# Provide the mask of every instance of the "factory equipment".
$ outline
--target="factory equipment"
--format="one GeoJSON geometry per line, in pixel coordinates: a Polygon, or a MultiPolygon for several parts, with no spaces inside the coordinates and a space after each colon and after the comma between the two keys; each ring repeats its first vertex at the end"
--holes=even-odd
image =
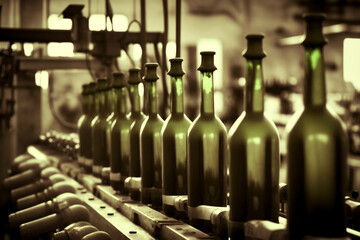
{"type": "MultiPolygon", "coordinates": [[[[262,48],[263,35],[255,34],[247,36],[248,46],[244,53],[247,62],[246,105],[245,112],[234,125],[228,136],[224,124],[215,114],[214,81],[215,51],[202,51],[200,67],[201,95],[200,114],[191,124],[184,114],[183,103],[183,71],[181,67],[179,29],[177,29],[177,58],[171,59],[171,114],[165,123],[161,117],[165,115],[167,100],[165,48],[168,33],[148,33],[145,29],[145,0],[141,0],[142,18],[141,33],[126,32],[120,33],[104,31],[92,32],[87,29],[87,19],[81,13],[82,6],[72,5],[63,12],[64,17],[74,19],[72,31],[0,29],[0,40],[13,41],[74,41],[76,51],[90,53],[107,66],[107,76],[85,86],[83,90],[83,114],[78,123],[78,133],[65,134],[53,131],[40,136],[37,142],[28,147],[27,152],[14,159],[4,183],[9,198],[8,233],[12,239],[158,239],[270,239],[278,240],[297,239],[360,239],[360,207],[355,190],[350,196],[346,196],[346,137],[339,120],[326,110],[322,47],[325,41],[322,31],[322,15],[307,15],[307,33],[304,41],[306,81],[304,95],[305,109],[302,114],[309,120],[302,125],[302,118],[294,125],[290,122],[291,130],[288,135],[289,184],[279,183],[279,143],[278,134],[273,124],[264,116],[262,61],[265,54],[262,48]],[[143,48],[141,69],[130,69],[127,83],[122,72],[113,72],[112,59],[130,43],[139,42],[143,48]],[[146,63],[146,51],[144,45],[148,42],[163,43],[163,59],[157,63],[146,63]],[[160,64],[162,73],[163,105],[158,112],[157,68],[160,64]],[[140,73],[145,83],[145,114],[141,112],[139,90],[140,73]],[[127,89],[131,105],[131,113],[127,114],[127,89]],[[241,130],[248,117],[253,121],[250,125],[241,130]],[[92,51],[88,48],[90,42],[95,45],[92,51]]],[[[167,16],[163,26],[167,30],[167,16]]]]}

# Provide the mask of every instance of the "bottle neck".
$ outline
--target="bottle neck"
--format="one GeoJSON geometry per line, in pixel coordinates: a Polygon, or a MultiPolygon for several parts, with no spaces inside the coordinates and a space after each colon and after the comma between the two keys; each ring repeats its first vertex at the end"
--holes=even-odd
{"type": "Polygon", "coordinates": [[[200,74],[201,80],[201,114],[214,114],[214,96],[213,77],[213,72],[201,72],[201,76],[200,74]]]}
{"type": "Polygon", "coordinates": [[[122,88],[116,88],[115,91],[114,100],[116,101],[115,114],[118,116],[125,116],[127,112],[127,105],[126,92],[126,88],[124,87],[120,87],[122,88]]]}
{"type": "Polygon", "coordinates": [[[182,77],[180,76],[174,76],[172,77],[171,78],[171,114],[176,115],[182,115],[184,112],[184,105],[183,92],[183,88],[182,77]]]}
{"type": "Polygon", "coordinates": [[[245,112],[255,112],[262,113],[264,110],[264,85],[262,67],[262,59],[247,59],[247,75],[246,79],[245,108],[245,112]]]}
{"type": "Polygon", "coordinates": [[[89,95],[89,102],[90,108],[89,108],[90,110],[89,115],[91,116],[95,116],[97,113],[96,98],[96,97],[95,93],[93,93],[89,95]]]}
{"type": "Polygon", "coordinates": [[[131,113],[134,114],[140,113],[140,97],[139,95],[138,84],[129,84],[129,88],[131,104],[131,113]]]}
{"type": "Polygon", "coordinates": [[[89,95],[82,95],[82,113],[86,115],[89,113],[89,95]]]}
{"type": "Polygon", "coordinates": [[[325,77],[324,64],[323,51],[322,47],[305,47],[305,69],[304,92],[304,104],[305,108],[321,108],[326,106],[326,94],[325,77]]]}
{"type": "Polygon", "coordinates": [[[114,93],[112,88],[110,88],[105,91],[105,102],[107,111],[107,115],[109,115],[113,112],[115,111],[115,106],[114,93]]]}
{"type": "Polygon", "coordinates": [[[107,100],[106,95],[106,91],[101,91],[97,93],[97,108],[99,117],[103,118],[107,118],[106,117],[108,113],[107,104],[106,105],[107,100]]]}
{"type": "Polygon", "coordinates": [[[146,100],[147,106],[147,108],[149,116],[153,116],[158,114],[157,103],[157,99],[156,82],[154,81],[152,82],[146,82],[145,84],[145,88],[147,92],[146,96],[147,98],[147,102],[146,100]]]}

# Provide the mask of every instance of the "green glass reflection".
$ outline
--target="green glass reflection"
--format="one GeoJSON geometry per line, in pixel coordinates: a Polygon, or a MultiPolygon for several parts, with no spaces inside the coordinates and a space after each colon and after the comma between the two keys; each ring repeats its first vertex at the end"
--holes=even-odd
{"type": "MultiPolygon", "coordinates": [[[[247,35],[248,47],[244,54],[247,60],[246,90],[245,95],[245,110],[235,122],[229,131],[230,179],[230,210],[229,217],[232,222],[244,222],[255,219],[262,220],[270,220],[278,223],[279,207],[278,189],[279,183],[279,136],[275,125],[264,113],[264,93],[265,89],[263,77],[262,64],[262,59],[265,55],[262,50],[262,35],[247,35]],[[247,55],[253,48],[254,43],[257,45],[257,54],[247,55]]],[[[229,236],[233,239],[238,239],[243,238],[243,233],[238,229],[229,232],[229,236]]]]}
{"type": "MultiPolygon", "coordinates": [[[[219,118],[214,114],[214,100],[213,77],[213,70],[211,71],[201,71],[200,75],[201,79],[201,109],[200,114],[191,125],[188,132],[188,203],[189,207],[196,207],[200,205],[221,206],[226,206],[226,184],[225,180],[226,174],[226,160],[227,146],[226,131],[225,127],[219,118]]],[[[206,230],[204,221],[193,216],[189,216],[191,224],[202,229],[206,230]]]]}
{"type": "Polygon", "coordinates": [[[140,150],[141,172],[141,180],[142,184],[141,201],[146,204],[152,204],[154,208],[161,207],[161,195],[162,181],[161,176],[162,172],[161,155],[161,145],[160,132],[164,122],[158,113],[157,100],[156,81],[145,81],[145,87],[147,99],[146,102],[149,115],[145,119],[140,130],[140,150]],[[151,194],[156,191],[158,194],[151,194]]]}
{"type": "Polygon", "coordinates": [[[308,30],[304,44],[305,50],[304,108],[301,112],[296,113],[287,126],[288,192],[288,226],[290,239],[301,239],[307,235],[320,237],[337,238],[346,236],[344,202],[346,183],[347,153],[347,138],[344,125],[340,119],[326,104],[326,95],[323,52],[323,46],[326,42],[323,37],[321,24],[322,18],[317,15],[306,16],[308,30]],[[318,36],[322,37],[319,42],[318,36]]]}
{"type": "MultiPolygon", "coordinates": [[[[171,113],[166,120],[161,132],[162,142],[162,162],[163,166],[162,179],[163,196],[178,195],[187,195],[187,158],[186,154],[187,150],[187,132],[191,122],[184,113],[183,84],[182,76],[171,76],[171,113]]],[[[167,204],[163,204],[163,210],[168,215],[175,215],[175,208],[167,204]]]]}
{"type": "Polygon", "coordinates": [[[114,114],[115,119],[112,124],[111,129],[111,149],[110,162],[111,164],[110,183],[114,190],[119,191],[125,194],[127,193],[124,188],[124,182],[125,178],[129,176],[129,169],[130,147],[130,137],[129,132],[132,121],[127,116],[127,93],[126,86],[122,86],[124,87],[115,88],[115,95],[116,106],[114,114]]]}

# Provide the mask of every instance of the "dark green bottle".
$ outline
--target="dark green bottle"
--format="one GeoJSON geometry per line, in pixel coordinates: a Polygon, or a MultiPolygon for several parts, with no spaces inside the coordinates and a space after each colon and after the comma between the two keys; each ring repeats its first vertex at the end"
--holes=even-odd
{"type": "Polygon", "coordinates": [[[186,154],[187,150],[187,132],[191,123],[187,116],[184,113],[183,82],[182,76],[185,74],[182,69],[181,65],[183,60],[180,58],[173,58],[175,59],[170,59],[171,67],[168,73],[171,78],[171,113],[166,120],[162,128],[161,134],[162,140],[162,164],[163,170],[162,174],[163,202],[163,210],[168,215],[175,215],[175,208],[172,203],[173,201],[172,197],[175,195],[187,195],[187,158],[186,154]]]}
{"type": "Polygon", "coordinates": [[[141,201],[145,204],[151,204],[155,208],[162,208],[162,185],[161,142],[161,129],[164,122],[158,113],[158,107],[157,102],[158,94],[156,88],[156,82],[159,78],[156,72],[158,64],[154,63],[147,63],[145,66],[145,75],[143,78],[145,82],[146,98],[148,114],[143,123],[140,130],[140,150],[141,172],[141,201]]]}
{"type": "Polygon", "coordinates": [[[89,85],[87,84],[83,84],[82,87],[82,91],[81,96],[82,96],[81,100],[82,110],[82,114],[78,121],[78,127],[79,143],[78,162],[81,167],[84,165],[84,160],[85,142],[84,144],[86,131],[85,124],[86,120],[87,122],[89,111],[89,96],[88,91],[89,85]]]}
{"type": "MultiPolygon", "coordinates": [[[[140,131],[142,123],[145,119],[145,115],[142,113],[141,109],[139,91],[139,85],[141,82],[139,74],[141,69],[129,69],[129,78],[128,82],[129,92],[131,104],[131,111],[129,114],[129,118],[132,122],[130,129],[130,177],[140,177],[141,173],[140,172],[140,131]]],[[[130,195],[133,200],[140,201],[140,191],[136,189],[130,189],[130,195]]]]}
{"type": "Polygon", "coordinates": [[[127,117],[127,91],[125,79],[123,73],[119,72],[113,74],[113,87],[115,91],[114,95],[116,104],[114,115],[115,119],[112,124],[111,129],[111,147],[110,164],[111,168],[110,177],[110,183],[114,190],[124,194],[128,194],[127,193],[124,188],[124,182],[125,178],[129,176],[129,168],[130,146],[130,137],[129,132],[132,121],[127,117]]]}
{"type": "Polygon", "coordinates": [[[97,108],[95,102],[95,96],[97,85],[95,82],[93,82],[89,84],[88,91],[88,92],[89,114],[83,124],[84,128],[83,148],[83,164],[84,168],[87,173],[91,173],[92,171],[93,160],[92,139],[92,129],[91,124],[93,120],[97,115],[97,108]]]}
{"type": "Polygon", "coordinates": [[[192,225],[205,231],[208,231],[211,225],[210,221],[199,217],[201,214],[196,209],[199,205],[218,206],[226,206],[226,169],[227,139],[226,128],[219,118],[215,115],[214,108],[214,98],[213,73],[216,69],[214,62],[214,58],[215,52],[201,52],[202,60],[200,67],[199,66],[201,85],[201,107],[199,116],[194,121],[191,125],[188,132],[188,213],[190,221],[192,225]]]}
{"type": "Polygon", "coordinates": [[[279,181],[279,136],[275,125],[268,117],[264,115],[264,97],[265,87],[263,77],[262,64],[262,60],[266,55],[263,50],[262,43],[263,35],[254,35],[247,35],[248,45],[243,54],[247,61],[246,91],[244,108],[245,110],[235,122],[229,131],[228,137],[229,149],[230,191],[229,236],[233,239],[239,239],[244,238],[243,229],[236,227],[249,220],[269,220],[274,222],[278,222],[279,208],[279,199],[278,195],[279,181]]]}
{"type": "Polygon", "coordinates": [[[340,238],[346,236],[345,206],[344,201],[346,185],[347,157],[348,148],[345,127],[341,120],[326,104],[326,94],[324,64],[323,47],[327,41],[322,32],[322,23],[325,15],[317,14],[309,14],[305,16],[306,26],[306,36],[302,44],[305,48],[305,57],[304,102],[304,109],[295,114],[287,126],[288,194],[288,221],[289,239],[301,239],[305,236],[311,236],[333,238],[340,238]]]}
{"type": "Polygon", "coordinates": [[[100,178],[102,169],[104,163],[108,162],[108,159],[105,159],[108,157],[107,142],[108,141],[107,136],[107,127],[108,123],[106,120],[108,116],[108,111],[106,103],[106,92],[108,87],[106,79],[98,79],[96,93],[96,99],[95,101],[97,106],[98,114],[93,120],[91,125],[92,127],[92,137],[93,159],[93,166],[92,164],[93,175],[100,178]]]}
{"type": "Polygon", "coordinates": [[[112,124],[115,119],[115,112],[114,114],[116,102],[114,95],[114,90],[110,79],[107,79],[107,88],[105,92],[105,107],[107,112],[107,116],[106,120],[107,124],[106,129],[106,139],[107,137],[106,145],[107,149],[106,153],[107,153],[106,157],[103,158],[102,164],[101,175],[102,183],[105,184],[110,184],[110,166],[111,144],[111,128],[112,124]]]}

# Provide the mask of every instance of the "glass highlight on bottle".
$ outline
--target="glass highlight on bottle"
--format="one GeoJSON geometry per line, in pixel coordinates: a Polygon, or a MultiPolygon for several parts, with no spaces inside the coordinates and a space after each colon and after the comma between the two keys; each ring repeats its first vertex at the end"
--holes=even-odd
{"type": "Polygon", "coordinates": [[[233,239],[244,239],[244,229],[239,227],[243,223],[250,220],[269,220],[274,222],[278,222],[279,208],[279,199],[278,195],[279,181],[279,136],[275,125],[264,113],[264,97],[265,87],[263,77],[262,64],[262,60],[266,55],[263,50],[262,43],[263,35],[254,34],[245,36],[248,41],[247,48],[243,54],[247,61],[246,89],[245,98],[244,111],[231,127],[228,140],[229,144],[230,193],[229,236],[233,239]]]}
{"type": "MultiPolygon", "coordinates": [[[[141,69],[129,69],[129,78],[128,82],[129,88],[129,92],[131,104],[131,111],[129,114],[129,118],[132,122],[130,129],[130,177],[140,177],[140,132],[141,126],[144,120],[145,120],[145,116],[141,110],[140,98],[139,91],[139,85],[141,82],[139,74],[141,69]]],[[[130,189],[130,195],[133,200],[140,201],[140,191],[137,189],[130,189]]]]}
{"type": "Polygon", "coordinates": [[[115,93],[114,97],[115,103],[114,120],[111,127],[111,145],[110,164],[111,168],[110,177],[110,183],[114,190],[124,194],[128,194],[124,187],[124,182],[125,178],[129,176],[129,168],[130,146],[130,137],[129,132],[132,121],[127,117],[127,91],[125,79],[123,73],[119,72],[113,74],[113,86],[115,93]]]}
{"type": "Polygon", "coordinates": [[[180,58],[173,58],[175,59],[170,59],[171,67],[168,73],[171,78],[171,113],[166,120],[161,130],[162,146],[162,165],[163,169],[162,173],[163,205],[163,209],[166,214],[171,216],[175,215],[176,211],[175,207],[173,206],[174,196],[183,195],[187,195],[187,158],[186,154],[187,150],[187,132],[191,123],[187,116],[184,113],[183,82],[183,76],[185,73],[183,72],[181,64],[183,60],[180,58]]]}
{"type": "Polygon", "coordinates": [[[201,214],[197,208],[200,205],[217,206],[226,206],[226,166],[227,144],[227,137],[226,130],[224,125],[214,112],[214,94],[213,73],[216,69],[214,62],[214,58],[215,52],[201,52],[202,60],[200,67],[199,67],[201,83],[201,107],[199,115],[191,125],[188,132],[188,216],[192,225],[205,231],[211,230],[211,221],[201,218],[201,214]]]}
{"type": "Polygon", "coordinates": [[[161,151],[161,140],[160,136],[162,127],[164,122],[158,113],[158,107],[157,102],[158,94],[156,88],[156,82],[159,78],[157,75],[156,71],[158,64],[154,63],[147,63],[145,66],[145,76],[144,76],[146,95],[147,99],[146,99],[148,114],[141,127],[140,134],[140,150],[141,172],[141,201],[145,204],[152,204],[152,207],[157,208],[162,208],[162,174],[161,151]]]}
{"type": "Polygon", "coordinates": [[[341,238],[346,236],[345,206],[344,201],[346,185],[347,157],[348,148],[345,127],[343,123],[330,107],[326,105],[326,94],[324,64],[323,47],[327,41],[322,32],[322,23],[325,16],[318,14],[309,14],[305,16],[306,26],[306,36],[302,44],[305,48],[305,68],[304,91],[304,109],[300,112],[296,113],[287,126],[288,193],[288,221],[289,239],[302,239],[306,236],[313,236],[323,238],[341,238]]]}

